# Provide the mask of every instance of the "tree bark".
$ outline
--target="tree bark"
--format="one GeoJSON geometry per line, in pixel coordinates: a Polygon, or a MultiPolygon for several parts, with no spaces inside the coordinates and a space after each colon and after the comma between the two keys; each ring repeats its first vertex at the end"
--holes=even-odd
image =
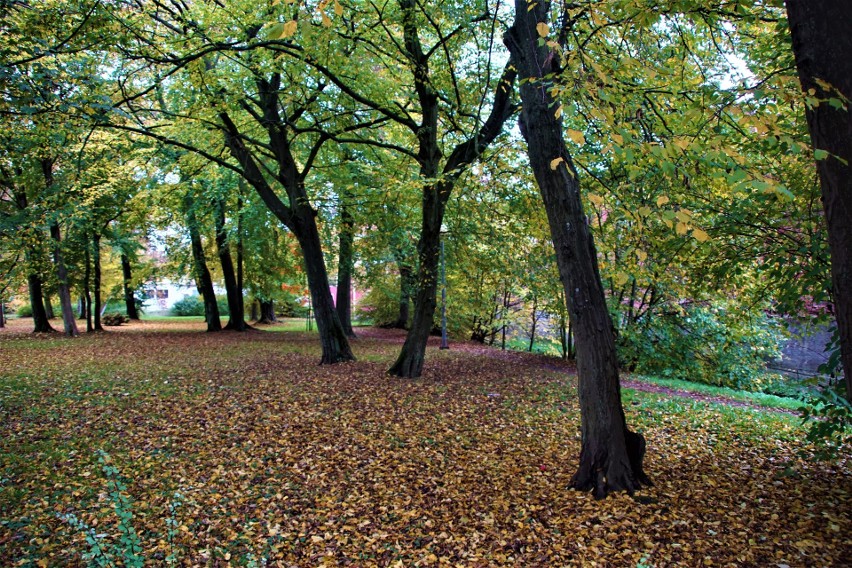
{"type": "Polygon", "coordinates": [[[257,323],[262,324],[269,324],[277,321],[274,308],[274,303],[271,299],[267,301],[263,300],[259,302],[260,314],[257,323]]]}
{"type": "Polygon", "coordinates": [[[346,334],[350,339],[355,337],[351,321],[351,310],[352,306],[351,297],[352,290],[351,283],[354,258],[353,253],[353,218],[349,209],[348,196],[344,190],[340,200],[340,214],[341,224],[339,238],[338,272],[336,298],[336,311],[346,334]]]}
{"type": "Polygon", "coordinates": [[[56,331],[50,324],[44,304],[43,295],[43,287],[41,278],[35,273],[28,274],[28,287],[32,311],[34,327],[33,333],[47,333],[56,331]]]}
{"type": "Polygon", "coordinates": [[[123,280],[123,289],[126,312],[129,319],[134,320],[139,320],[139,314],[136,305],[132,284],[132,269],[128,254],[121,253],[121,260],[123,280]]]}
{"type": "Polygon", "coordinates": [[[86,241],[84,249],[84,271],[83,286],[84,308],[87,333],[94,332],[92,320],[92,298],[90,285],[91,279],[91,253],[88,241],[86,241]]]}
{"type": "Polygon", "coordinates": [[[544,0],[532,5],[525,0],[515,0],[515,22],[503,38],[521,76],[528,79],[520,84],[522,104],[521,131],[527,143],[530,162],[544,202],[570,317],[574,327],[582,427],[582,443],[579,467],[572,480],[572,486],[579,490],[593,490],[595,498],[602,498],[612,491],[624,490],[631,492],[651,482],[643,472],[644,439],[627,428],[621,401],[613,325],[608,313],[597,263],[597,257],[592,235],[583,209],[578,178],[564,140],[561,120],[554,116],[556,105],[544,78],[557,71],[554,65],[554,55],[540,39],[536,25],[548,22],[550,3],[544,0]]]}
{"type": "Polygon", "coordinates": [[[421,232],[417,247],[419,262],[413,320],[400,354],[388,372],[392,375],[407,378],[421,377],[427,342],[433,326],[439,271],[440,232],[446,206],[456,181],[469,165],[478,159],[488,146],[500,133],[506,120],[517,111],[510,99],[517,71],[511,64],[507,65],[497,86],[490,115],[476,134],[456,146],[441,169],[442,154],[438,139],[439,123],[439,97],[433,88],[429,70],[430,52],[423,51],[418,32],[415,0],[400,0],[403,16],[403,32],[408,61],[413,77],[422,121],[416,131],[418,142],[417,160],[420,166],[420,175],[423,180],[441,180],[425,182],[422,193],[422,213],[421,232]]]}
{"type": "Polygon", "coordinates": [[[216,198],[214,202],[215,225],[216,235],[216,244],[225,283],[229,313],[229,320],[224,329],[238,331],[246,331],[250,327],[245,323],[243,291],[238,286],[238,281],[230,249],[229,241],[225,224],[225,204],[223,198],[216,198]]]}
{"type": "Polygon", "coordinates": [[[100,244],[101,236],[97,233],[92,234],[94,281],[93,279],[94,304],[94,308],[93,312],[94,322],[93,326],[95,331],[104,331],[101,320],[102,302],[101,294],[102,278],[102,270],[100,256],[100,244]]]}
{"type": "Polygon", "coordinates": [[[816,162],[821,186],[831,257],[832,285],[836,319],[840,337],[841,358],[845,380],[847,400],[852,401],[852,111],[849,107],[852,96],[852,36],[849,32],[852,19],[852,3],[847,0],[787,0],[786,4],[796,64],[803,91],[819,101],[813,104],[806,104],[806,116],[814,150],[828,152],[826,156],[816,162]]]}
{"type": "Polygon", "coordinates": [[[219,115],[224,126],[225,143],[234,157],[241,165],[244,178],[250,183],[271,212],[286,226],[291,230],[299,243],[304,260],[322,348],[321,365],[355,360],[332,299],[316,218],[316,212],[310,204],[304,185],[304,180],[292,155],[285,127],[279,116],[279,95],[280,77],[276,75],[272,82],[258,80],[261,107],[265,116],[270,142],[278,158],[280,170],[277,179],[286,190],[289,204],[285,204],[278,196],[267,181],[251,153],[246,146],[236,125],[228,114],[223,112],[219,115]]]}
{"type": "Polygon", "coordinates": [[[220,318],[211,276],[206,261],[193,200],[188,194],[185,199],[185,204],[187,219],[187,226],[189,230],[193,260],[196,285],[201,292],[205,309],[205,317],[208,332],[216,332],[222,329],[220,318]]]}
{"type": "Polygon", "coordinates": [[[53,308],[52,300],[49,293],[43,288],[43,304],[45,311],[47,319],[53,319],[56,317],[53,308]]]}
{"type": "Polygon", "coordinates": [[[61,239],[60,228],[57,222],[52,222],[50,229],[54,247],[53,250],[53,255],[58,281],[58,295],[59,293],[65,335],[71,337],[75,337],[79,335],[79,331],[76,324],[68,283],[68,277],[67,270],[61,250],[61,239]]]}

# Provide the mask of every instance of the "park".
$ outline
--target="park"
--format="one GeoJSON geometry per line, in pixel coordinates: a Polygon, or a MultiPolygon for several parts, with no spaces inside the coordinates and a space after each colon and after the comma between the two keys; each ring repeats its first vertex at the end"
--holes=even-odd
{"type": "Polygon", "coordinates": [[[474,0],[23,0],[0,5],[0,559],[8,566],[778,566],[843,566],[849,563],[852,420],[852,117],[852,4],[838,0],[584,0],[577,2],[474,0]]]}

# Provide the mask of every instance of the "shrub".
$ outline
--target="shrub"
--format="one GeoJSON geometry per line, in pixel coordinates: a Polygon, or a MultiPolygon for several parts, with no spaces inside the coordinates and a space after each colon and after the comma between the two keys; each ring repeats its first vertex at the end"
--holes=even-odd
{"type": "Polygon", "coordinates": [[[32,317],[33,313],[31,304],[24,304],[17,308],[15,312],[16,315],[21,318],[26,317],[32,317]]]}
{"type": "Polygon", "coordinates": [[[831,388],[827,388],[814,395],[807,395],[802,399],[805,404],[801,409],[803,425],[808,424],[807,440],[815,444],[817,448],[817,457],[821,459],[832,459],[839,456],[843,447],[852,447],[852,404],[831,388]]]}
{"type": "Polygon", "coordinates": [[[677,313],[670,312],[654,315],[643,325],[637,325],[622,331],[619,338],[619,353],[623,362],[638,372],[746,390],[759,390],[769,375],[765,370],[766,361],[778,356],[780,349],[781,330],[778,324],[761,311],[746,312],[733,305],[723,304],[714,306],[690,306],[677,313]]]}
{"type": "Polygon", "coordinates": [[[118,326],[129,321],[129,318],[124,314],[116,312],[106,313],[102,318],[103,325],[108,326],[118,326]]]}

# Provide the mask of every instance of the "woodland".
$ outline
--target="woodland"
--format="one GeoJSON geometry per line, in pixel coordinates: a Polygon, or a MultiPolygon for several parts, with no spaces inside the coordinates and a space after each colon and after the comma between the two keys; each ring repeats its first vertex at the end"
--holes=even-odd
{"type": "Polygon", "coordinates": [[[852,367],[852,35],[852,5],[842,0],[583,0],[576,2],[476,0],[0,0],[0,422],[0,556],[16,566],[269,565],[838,566],[849,560],[852,367]],[[766,371],[790,330],[807,324],[833,330],[825,362],[814,377],[792,379],[766,371]],[[138,309],[150,282],[163,278],[192,281],[200,318],[157,318],[138,309]]]}

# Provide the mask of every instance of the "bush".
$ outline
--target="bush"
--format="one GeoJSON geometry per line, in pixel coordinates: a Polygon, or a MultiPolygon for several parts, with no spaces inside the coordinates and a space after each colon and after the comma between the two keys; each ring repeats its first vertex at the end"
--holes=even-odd
{"type": "Polygon", "coordinates": [[[680,313],[666,313],[652,316],[646,324],[623,330],[619,338],[619,353],[622,361],[637,372],[746,390],[760,390],[771,375],[766,372],[766,361],[779,356],[782,334],[780,326],[762,311],[746,312],[733,305],[724,304],[715,306],[689,306],[680,313]]]}
{"type": "Polygon", "coordinates": [[[106,326],[118,326],[124,323],[129,322],[129,318],[124,314],[116,312],[111,312],[113,313],[108,313],[103,316],[101,322],[106,326]]]}
{"type": "MultiPolygon", "coordinates": [[[[33,313],[32,306],[29,304],[24,304],[17,308],[18,309],[14,312],[19,318],[28,317],[32,317],[33,313]]],[[[7,315],[9,312],[7,309],[7,315]]]]}
{"type": "Polygon", "coordinates": [[[188,296],[177,302],[174,305],[171,309],[171,314],[175,316],[203,316],[205,315],[203,302],[200,296],[188,296]]]}
{"type": "MultiPolygon", "coordinates": [[[[188,296],[177,302],[171,309],[171,314],[175,316],[205,316],[203,299],[199,295],[188,296]]],[[[220,316],[229,316],[229,310],[226,296],[216,296],[220,316]]]]}
{"type": "Polygon", "coordinates": [[[852,404],[831,388],[826,388],[817,394],[803,397],[806,406],[801,408],[803,425],[808,424],[807,440],[815,444],[817,448],[817,457],[823,459],[832,459],[839,456],[844,446],[848,447],[852,446],[852,404]]]}

